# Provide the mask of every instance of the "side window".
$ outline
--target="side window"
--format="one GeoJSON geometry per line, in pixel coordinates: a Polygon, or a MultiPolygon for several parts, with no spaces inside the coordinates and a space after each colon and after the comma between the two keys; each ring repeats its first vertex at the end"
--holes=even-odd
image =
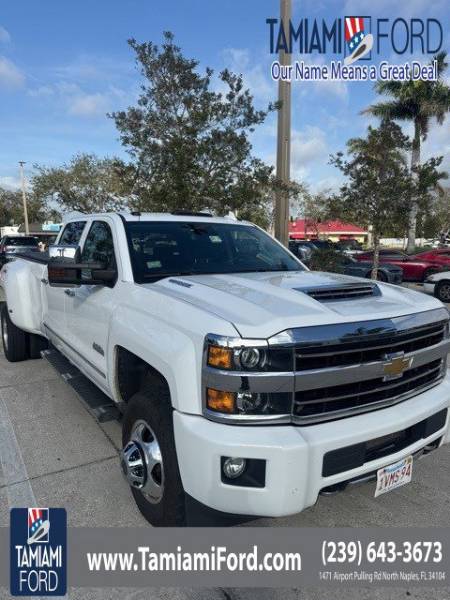
{"type": "Polygon", "coordinates": [[[81,238],[86,221],[79,221],[75,222],[71,222],[66,225],[59,241],[59,245],[78,245],[81,238]]]}
{"type": "Polygon", "coordinates": [[[91,227],[86,238],[82,252],[81,258],[82,262],[105,262],[108,268],[115,268],[116,264],[114,252],[113,238],[111,230],[108,224],[102,221],[94,221],[91,227]]]}

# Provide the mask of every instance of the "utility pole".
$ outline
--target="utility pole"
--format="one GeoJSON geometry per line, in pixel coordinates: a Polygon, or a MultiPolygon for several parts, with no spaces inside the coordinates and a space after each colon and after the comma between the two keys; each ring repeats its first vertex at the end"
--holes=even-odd
{"type": "MultiPolygon", "coordinates": [[[[277,150],[276,173],[277,180],[281,182],[283,186],[288,186],[290,179],[290,157],[291,135],[291,82],[280,79],[278,85],[278,101],[282,104],[278,112],[277,137],[277,150]]],[[[289,238],[288,228],[289,220],[289,195],[287,191],[283,190],[277,190],[275,197],[275,236],[283,245],[288,246],[289,238]]],[[[291,0],[280,0],[280,18],[286,33],[289,33],[289,27],[292,11],[291,0]]],[[[282,66],[289,66],[291,63],[291,55],[280,49],[279,56],[279,61],[282,66]]]]}
{"type": "Polygon", "coordinates": [[[28,220],[27,203],[25,186],[24,169],[25,161],[19,161],[21,177],[22,196],[23,202],[24,221],[25,227],[25,231],[26,235],[29,235],[29,225],[28,220]]]}

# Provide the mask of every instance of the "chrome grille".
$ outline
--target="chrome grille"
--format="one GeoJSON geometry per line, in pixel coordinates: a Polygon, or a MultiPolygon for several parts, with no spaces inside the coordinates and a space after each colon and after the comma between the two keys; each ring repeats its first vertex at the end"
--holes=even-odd
{"type": "Polygon", "coordinates": [[[348,411],[357,408],[361,409],[369,405],[375,409],[377,403],[385,403],[385,401],[400,397],[429,384],[439,379],[442,374],[443,359],[438,359],[419,367],[408,369],[400,379],[388,381],[379,378],[347,384],[296,392],[294,404],[294,415],[302,417],[317,416],[334,413],[338,411],[348,411]]]}
{"type": "Polygon", "coordinates": [[[411,353],[440,343],[444,339],[447,320],[397,333],[390,332],[382,335],[369,335],[357,341],[347,341],[342,338],[340,342],[335,343],[306,346],[295,349],[295,371],[301,371],[315,369],[322,369],[384,360],[386,355],[397,352],[411,353]]]}
{"type": "Polygon", "coordinates": [[[448,313],[442,309],[383,321],[372,321],[329,327],[328,335],[324,327],[312,328],[306,334],[306,328],[295,332],[294,342],[295,368],[295,387],[292,415],[297,422],[312,423],[339,418],[387,406],[413,396],[438,383],[444,376],[446,356],[450,349],[448,334],[448,313]],[[389,368],[394,357],[405,357],[404,371],[393,376],[389,368]]]}

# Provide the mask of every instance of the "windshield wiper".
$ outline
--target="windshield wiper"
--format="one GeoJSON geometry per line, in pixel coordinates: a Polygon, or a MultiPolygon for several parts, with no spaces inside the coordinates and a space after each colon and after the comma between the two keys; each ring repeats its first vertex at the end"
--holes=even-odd
{"type": "Polygon", "coordinates": [[[267,269],[261,268],[257,269],[253,268],[254,269],[248,269],[232,271],[214,271],[194,272],[190,271],[168,272],[163,272],[151,274],[144,274],[143,278],[147,280],[157,279],[161,279],[169,277],[196,276],[209,275],[241,274],[244,273],[253,273],[276,272],[293,272],[302,271],[302,269],[290,270],[285,268],[273,269],[267,269]]]}
{"type": "Polygon", "coordinates": [[[181,272],[162,272],[151,274],[145,274],[144,273],[143,278],[148,279],[160,278],[158,279],[169,277],[187,276],[194,275],[198,275],[198,273],[190,272],[189,271],[183,272],[179,271],[181,272]]]}
{"type": "MultiPolygon", "coordinates": [[[[225,272],[229,274],[251,273],[273,272],[293,272],[302,271],[302,269],[291,269],[291,270],[287,268],[269,269],[260,268],[260,269],[255,268],[253,269],[248,269],[235,271],[225,272]]],[[[224,274],[226,273],[222,273],[220,274],[224,274]]]]}

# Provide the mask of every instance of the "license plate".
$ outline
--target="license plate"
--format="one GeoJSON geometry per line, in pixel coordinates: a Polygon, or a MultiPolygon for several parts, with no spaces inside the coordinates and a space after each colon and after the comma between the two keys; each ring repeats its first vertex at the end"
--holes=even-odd
{"type": "Polygon", "coordinates": [[[410,482],[412,478],[413,456],[409,456],[398,462],[379,469],[377,473],[377,484],[375,492],[375,498],[385,493],[389,492],[410,482]]]}

